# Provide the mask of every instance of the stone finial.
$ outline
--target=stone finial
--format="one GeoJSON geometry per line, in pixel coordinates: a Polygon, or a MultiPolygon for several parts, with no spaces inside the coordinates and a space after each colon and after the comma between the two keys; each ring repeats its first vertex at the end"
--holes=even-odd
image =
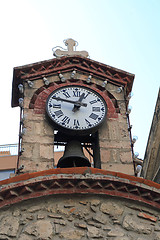
{"type": "Polygon", "coordinates": [[[70,38],[71,39],[68,39],[64,40],[65,45],[66,45],[68,50],[66,50],[60,47],[56,47],[52,49],[53,51],[53,55],[56,57],[71,56],[78,55],[84,57],[88,57],[89,55],[87,51],[76,51],[76,47],[78,44],[76,41],[70,38]]]}

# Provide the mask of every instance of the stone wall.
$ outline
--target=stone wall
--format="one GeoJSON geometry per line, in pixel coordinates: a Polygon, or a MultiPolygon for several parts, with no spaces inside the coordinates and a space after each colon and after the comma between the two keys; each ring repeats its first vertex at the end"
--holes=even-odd
{"type": "Polygon", "coordinates": [[[0,210],[0,239],[5,239],[9,240],[13,239],[18,240],[47,240],[54,239],[58,240],[63,239],[67,240],[90,239],[126,240],[160,240],[160,216],[158,211],[149,207],[129,201],[118,198],[113,198],[105,196],[89,195],[76,195],[72,196],[62,195],[55,195],[48,197],[43,197],[38,199],[28,200],[0,210]]]}
{"type": "Polygon", "coordinates": [[[113,172],[92,168],[85,167],[81,168],[56,169],[39,172],[23,174],[0,182],[0,239],[11,240],[50,240],[54,239],[58,240],[62,239],[67,240],[87,239],[130,240],[160,240],[160,185],[151,181],[120,173],[113,172]]]}
{"type": "MultiPolygon", "coordinates": [[[[19,165],[25,165],[24,172],[31,172],[49,169],[55,167],[54,156],[54,131],[52,126],[50,126],[45,116],[45,106],[46,100],[50,93],[56,88],[67,84],[71,85],[73,80],[70,80],[71,71],[64,74],[65,79],[69,79],[64,83],[60,82],[58,74],[53,76],[48,77],[50,84],[49,86],[45,86],[42,78],[33,81],[33,88],[29,87],[27,82],[24,83],[24,117],[23,126],[26,130],[26,131],[22,138],[22,149],[24,150],[21,155],[19,165]]],[[[74,83],[92,88],[101,94],[107,102],[108,112],[106,121],[99,131],[100,154],[101,158],[101,167],[106,170],[119,171],[132,175],[134,174],[133,168],[130,139],[128,130],[128,126],[126,114],[126,105],[124,95],[124,91],[117,93],[117,89],[118,87],[113,84],[109,83],[103,89],[101,86],[102,80],[92,76],[92,84],[87,84],[86,80],[89,75],[78,72],[74,83]]]]}
{"type": "Polygon", "coordinates": [[[33,110],[34,109],[30,109],[29,104],[33,96],[35,91],[44,85],[43,80],[41,79],[33,82],[33,87],[31,88],[29,87],[27,82],[25,82],[24,87],[24,99],[23,116],[24,114],[23,126],[26,130],[24,135],[22,137],[22,142],[21,146],[22,150],[23,150],[19,160],[19,166],[24,165],[24,170],[25,172],[29,172],[40,171],[40,170],[53,168],[54,150],[54,132],[53,128],[49,125],[45,118],[45,114],[35,114],[33,110]]]}
{"type": "Polygon", "coordinates": [[[110,84],[108,84],[107,89],[114,97],[116,100],[118,105],[119,111],[116,118],[115,115],[109,115],[105,123],[99,131],[100,149],[101,159],[101,163],[102,169],[120,172],[132,175],[134,175],[133,162],[132,157],[131,146],[131,142],[128,129],[129,128],[126,113],[126,104],[123,90],[121,93],[117,93],[117,86],[110,84]]]}

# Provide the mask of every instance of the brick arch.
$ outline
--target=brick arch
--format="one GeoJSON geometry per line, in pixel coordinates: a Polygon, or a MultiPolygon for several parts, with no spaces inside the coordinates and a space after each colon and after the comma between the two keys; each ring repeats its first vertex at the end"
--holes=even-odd
{"type": "Polygon", "coordinates": [[[73,168],[60,168],[47,170],[39,172],[29,173],[24,174],[11,178],[4,180],[0,182],[1,186],[0,197],[0,208],[11,205],[16,204],[25,200],[34,199],[41,197],[52,195],[63,194],[71,194],[72,196],[75,194],[95,195],[96,194],[103,196],[107,196],[130,200],[134,202],[141,203],[160,209],[160,185],[156,183],[146,179],[140,178],[117,172],[113,172],[100,169],[91,168],[85,167],[73,168]]]}
{"type": "Polygon", "coordinates": [[[103,89],[102,91],[102,87],[96,84],[84,84],[84,82],[80,80],[81,81],[79,81],[72,83],[68,81],[67,81],[64,83],[51,83],[48,87],[44,86],[43,86],[36,90],[30,102],[29,107],[30,109],[34,109],[34,113],[37,114],[44,114],[45,112],[45,107],[46,101],[49,95],[55,90],[60,87],[66,86],[69,85],[70,87],[71,83],[73,85],[85,86],[92,89],[97,92],[105,99],[107,106],[108,110],[107,115],[108,118],[117,118],[119,110],[116,99],[115,98],[112,94],[105,90],[103,89]]]}

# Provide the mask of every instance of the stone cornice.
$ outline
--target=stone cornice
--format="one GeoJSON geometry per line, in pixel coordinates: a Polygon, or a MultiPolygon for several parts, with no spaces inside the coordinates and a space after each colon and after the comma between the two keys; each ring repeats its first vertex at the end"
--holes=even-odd
{"type": "Polygon", "coordinates": [[[73,56],[75,57],[63,57],[59,59],[53,59],[27,65],[14,68],[12,88],[12,107],[18,106],[18,100],[19,96],[18,89],[18,84],[23,83],[24,80],[28,79],[33,80],[41,78],[44,76],[49,76],[54,74],[58,74],[60,72],[64,72],[71,71],[75,69],[79,71],[91,74],[104,80],[106,80],[114,84],[119,85],[126,87],[126,90],[127,94],[131,91],[133,83],[134,78],[134,74],[129,73],[125,71],[100,63],[87,58],[82,57],[78,56],[73,56]]]}
{"type": "Polygon", "coordinates": [[[0,182],[0,208],[9,205],[15,204],[22,201],[29,199],[34,199],[40,197],[51,195],[60,194],[84,194],[95,195],[93,194],[104,195],[127,199],[134,201],[143,203],[151,206],[156,208],[160,208],[160,185],[148,180],[143,179],[116,172],[112,172],[104,170],[85,167],[80,168],[56,169],[51,169],[46,171],[31,173],[23,174],[0,182]]]}

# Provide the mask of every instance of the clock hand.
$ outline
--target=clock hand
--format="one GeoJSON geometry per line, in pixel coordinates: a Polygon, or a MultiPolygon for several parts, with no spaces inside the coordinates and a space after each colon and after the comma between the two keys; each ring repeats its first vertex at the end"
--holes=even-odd
{"type": "Polygon", "coordinates": [[[82,107],[87,107],[87,104],[85,103],[83,103],[79,101],[75,101],[67,99],[64,99],[59,97],[55,97],[53,96],[52,98],[58,101],[62,101],[75,104],[75,105],[79,107],[84,106],[82,107]]]}
{"type": "Polygon", "coordinates": [[[77,101],[82,102],[83,99],[85,95],[85,93],[82,93],[82,94],[79,99],[79,100],[77,101]]]}
{"type": "MultiPolygon", "coordinates": [[[[76,112],[78,110],[80,110],[78,109],[82,106],[81,105],[77,105],[75,104],[72,110],[74,112],[76,112]]],[[[82,93],[82,94],[79,99],[78,102],[81,103],[85,95],[85,93],[82,93]]]]}

